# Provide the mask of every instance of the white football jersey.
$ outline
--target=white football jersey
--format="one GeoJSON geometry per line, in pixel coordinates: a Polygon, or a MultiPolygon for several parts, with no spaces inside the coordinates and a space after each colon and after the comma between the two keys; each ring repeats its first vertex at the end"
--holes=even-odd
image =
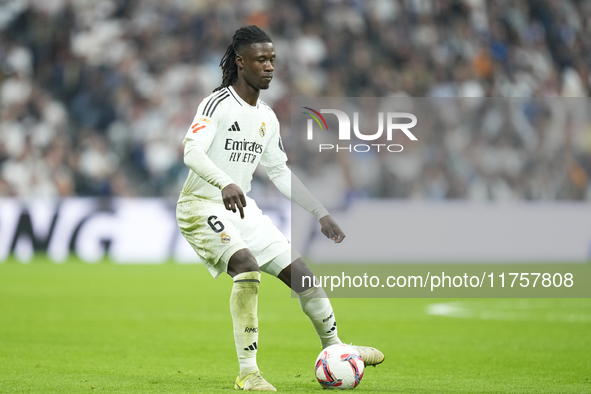
{"type": "MultiPolygon", "coordinates": [[[[215,165],[229,176],[242,190],[245,194],[250,191],[252,176],[259,162],[264,166],[269,167],[285,163],[287,159],[280,136],[278,119],[272,109],[261,100],[257,100],[256,106],[252,106],[241,99],[231,86],[212,93],[201,102],[191,126],[186,134],[183,145],[189,140],[193,140],[201,146],[215,165]]],[[[221,201],[221,191],[191,170],[183,187],[179,201],[201,198],[221,201]]]]}

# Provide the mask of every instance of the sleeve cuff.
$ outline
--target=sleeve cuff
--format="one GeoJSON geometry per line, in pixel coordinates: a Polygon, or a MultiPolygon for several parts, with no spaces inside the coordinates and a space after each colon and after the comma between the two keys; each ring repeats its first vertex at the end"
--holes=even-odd
{"type": "Polygon", "coordinates": [[[318,220],[322,219],[321,218],[326,216],[330,214],[329,213],[327,209],[323,206],[317,207],[319,208],[314,209],[313,213],[318,220]]]}
{"type": "Polygon", "coordinates": [[[234,183],[232,179],[228,178],[229,179],[222,179],[219,183],[219,189],[222,190],[227,186],[233,183],[234,183]]]}

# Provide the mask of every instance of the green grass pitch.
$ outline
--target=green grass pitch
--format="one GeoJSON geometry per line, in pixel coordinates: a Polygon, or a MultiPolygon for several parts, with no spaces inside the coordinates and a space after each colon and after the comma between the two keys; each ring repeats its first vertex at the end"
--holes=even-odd
{"type": "MultiPolygon", "coordinates": [[[[203,266],[174,264],[125,266],[108,263],[86,264],[74,262],[56,265],[38,257],[32,264],[23,264],[12,261],[0,263],[0,393],[231,393],[237,370],[228,303],[231,284],[229,277],[213,280],[203,266]]],[[[591,393],[591,299],[549,299],[511,300],[477,299],[458,300],[460,305],[472,314],[459,318],[428,314],[429,305],[452,301],[437,299],[333,299],[341,338],[345,342],[379,347],[386,355],[386,361],[376,368],[368,368],[357,392],[373,393],[591,393]]],[[[313,365],[319,350],[319,343],[311,325],[288,290],[277,279],[264,275],[259,302],[259,366],[268,380],[284,393],[323,393],[313,374],[313,365]]]]}

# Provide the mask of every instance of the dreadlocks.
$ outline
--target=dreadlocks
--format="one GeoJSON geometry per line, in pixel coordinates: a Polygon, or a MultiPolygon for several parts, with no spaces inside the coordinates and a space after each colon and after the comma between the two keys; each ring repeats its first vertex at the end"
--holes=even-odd
{"type": "Polygon", "coordinates": [[[236,31],[231,42],[228,46],[224,55],[221,60],[220,65],[223,73],[222,80],[222,84],[213,91],[215,92],[231,85],[236,81],[238,74],[238,67],[236,63],[236,55],[249,45],[256,43],[263,43],[272,42],[269,36],[260,28],[254,25],[250,25],[245,27],[242,27],[236,31]]]}

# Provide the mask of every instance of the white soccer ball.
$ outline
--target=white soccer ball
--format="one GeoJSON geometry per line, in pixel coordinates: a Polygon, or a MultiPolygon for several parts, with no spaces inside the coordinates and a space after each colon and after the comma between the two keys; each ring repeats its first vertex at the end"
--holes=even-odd
{"type": "Polygon", "coordinates": [[[322,350],[317,359],[315,365],[315,372],[318,382],[325,388],[348,389],[352,389],[358,386],[364,374],[364,363],[358,351],[348,345],[340,344],[338,345],[332,345],[322,350]]]}

